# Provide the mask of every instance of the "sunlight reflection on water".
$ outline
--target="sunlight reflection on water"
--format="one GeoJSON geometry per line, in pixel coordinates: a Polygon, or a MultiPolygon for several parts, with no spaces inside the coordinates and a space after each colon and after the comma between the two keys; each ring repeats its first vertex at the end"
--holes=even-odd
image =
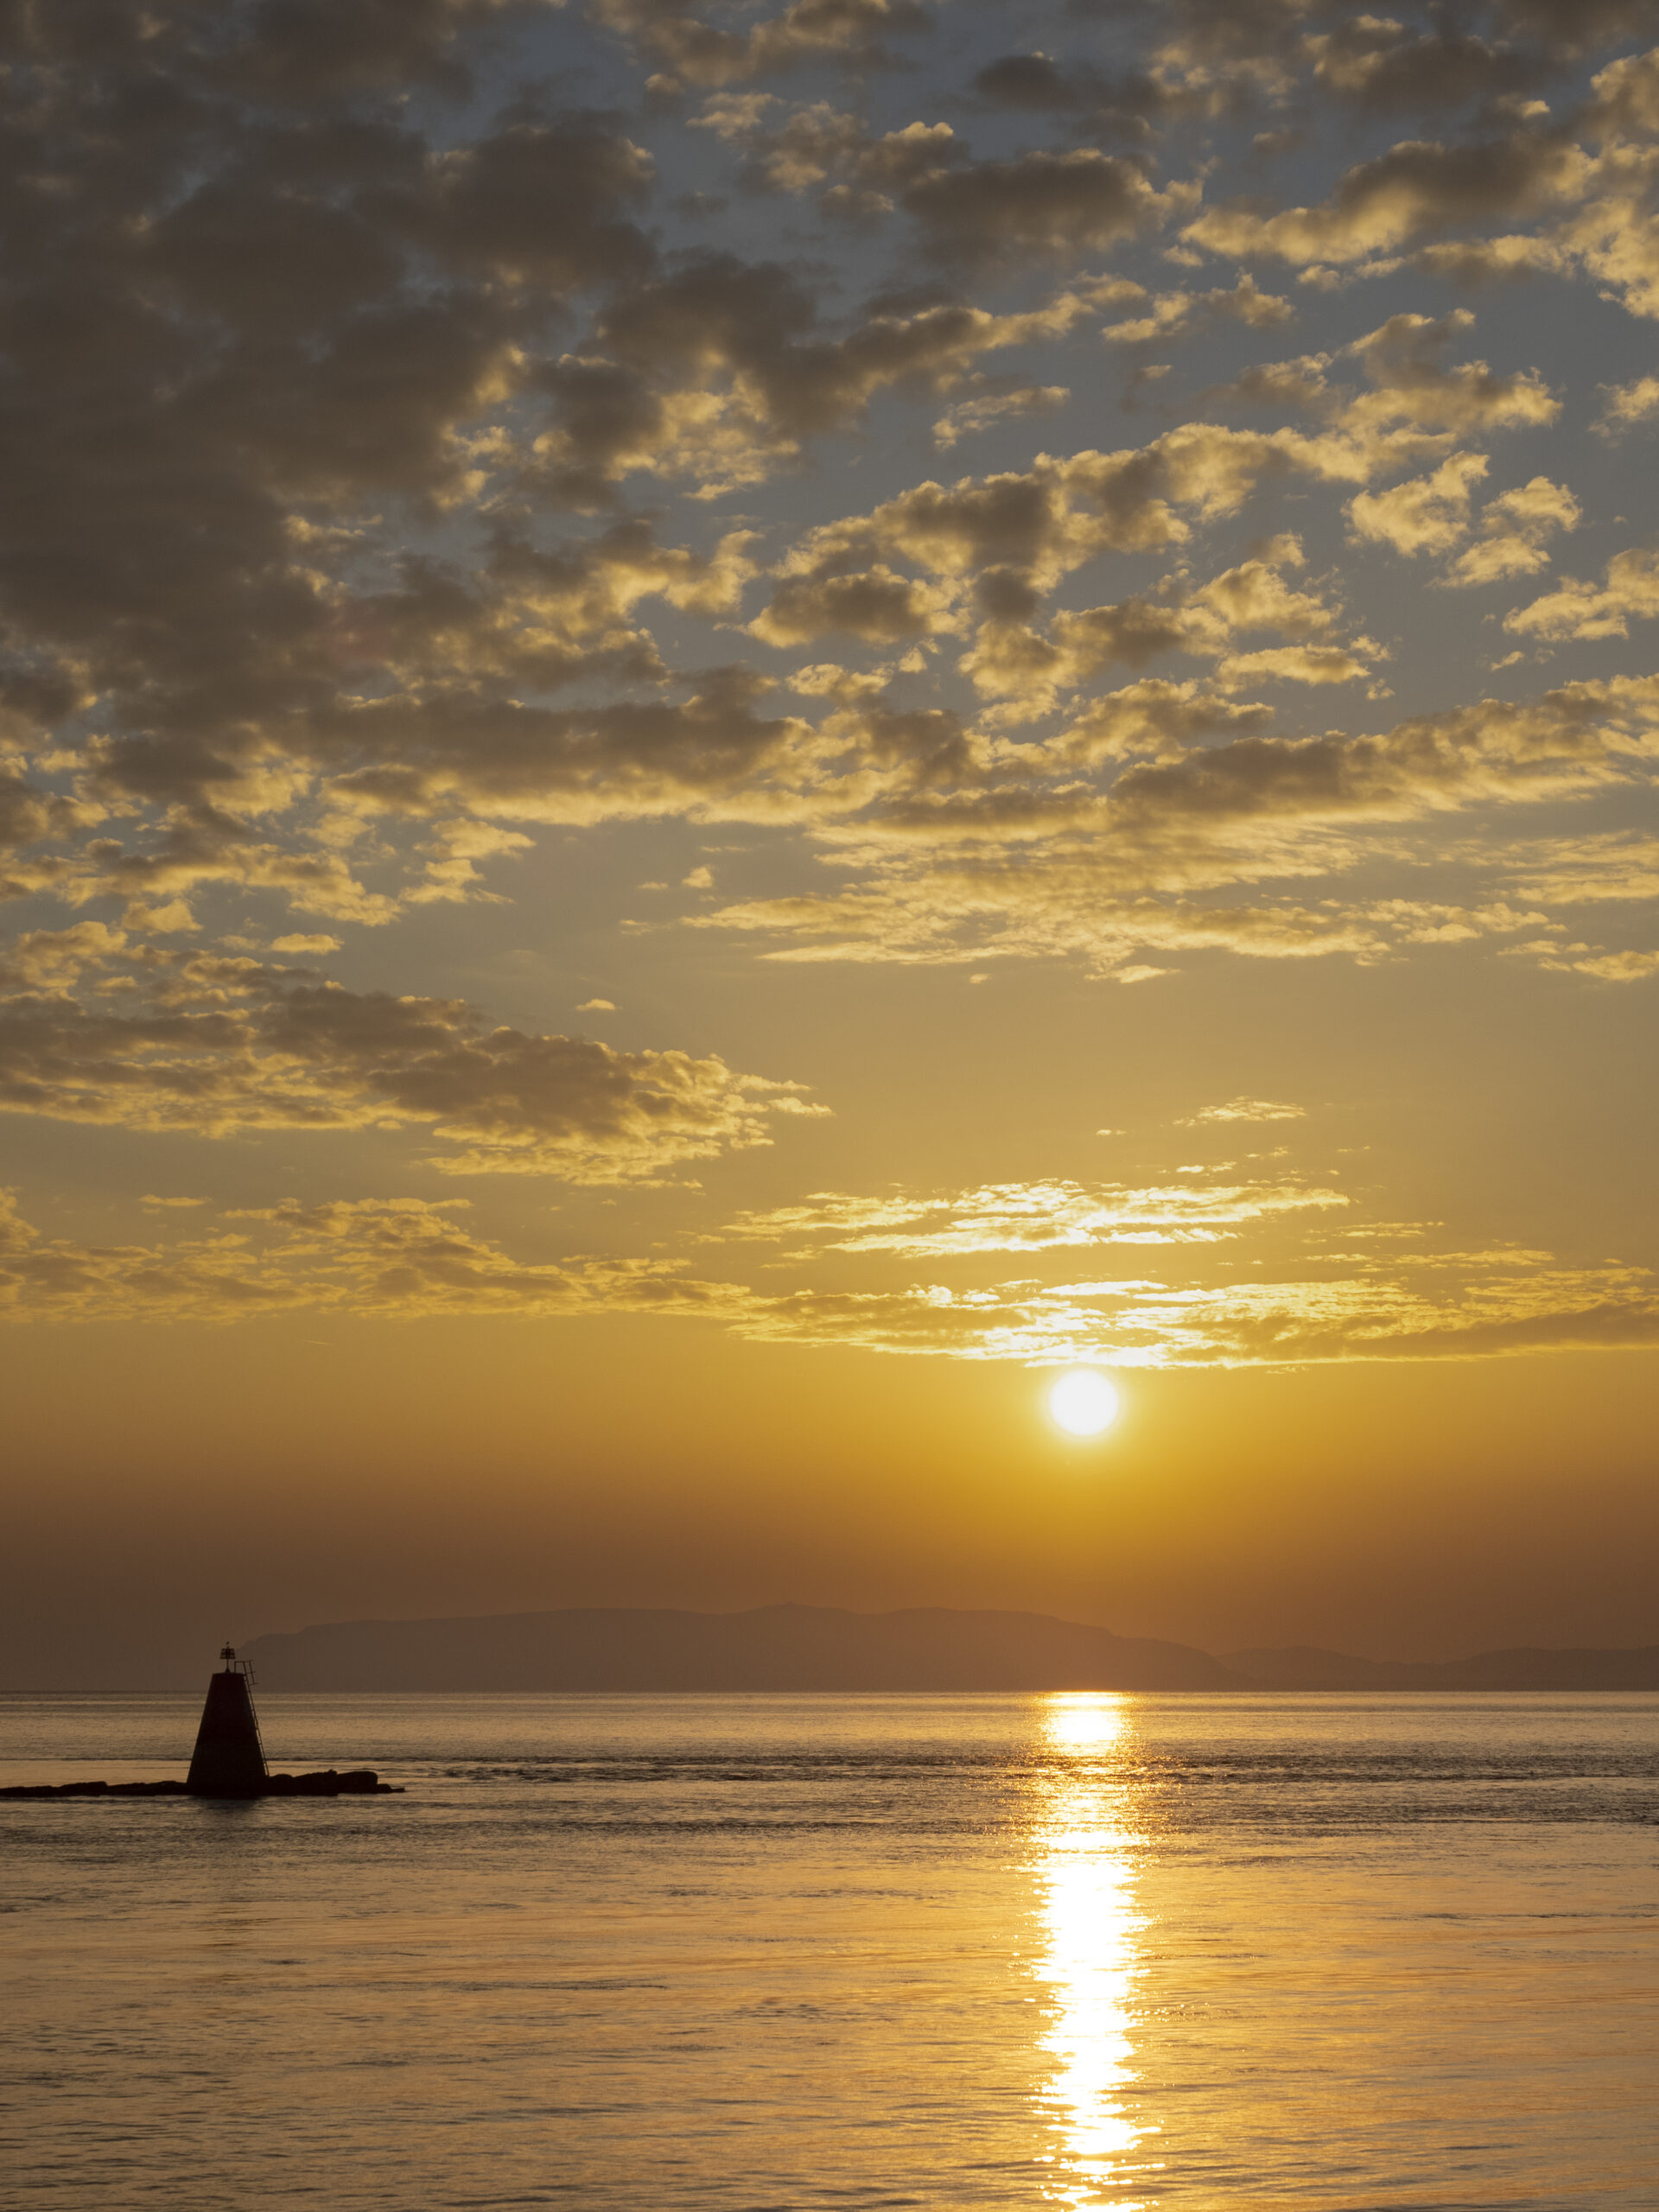
{"type": "Polygon", "coordinates": [[[1159,2133],[1140,2113],[1135,2100],[1135,1997],[1145,1970],[1138,1945],[1147,1919],[1136,1903],[1136,1861],[1145,1841],[1138,1787],[1121,1764],[1132,1735],[1128,1700],[1115,1694],[1061,1694],[1045,1700],[1045,1742],[1065,1761],[1045,1778],[1035,1835],[1038,1916],[1044,1945],[1034,1967],[1046,2021],[1039,2040],[1054,2069],[1038,2101],[1050,2142],[1046,2199],[1065,2207],[1111,2206],[1117,2212],[1147,2212],[1156,2199],[1137,2193],[1160,2166],[1135,2155],[1143,2138],[1159,2133]]]}
{"type": "MultiPolygon", "coordinates": [[[[1446,2212],[1449,2203],[1532,2212],[1652,2212],[1659,1696],[669,1695],[269,1698],[261,1719],[280,1765],[377,1764],[410,1794],[378,1801],[17,1802],[0,1808],[6,1987],[0,2050],[19,2088],[0,2116],[8,2162],[0,2204],[66,2212],[246,2212],[252,2172],[259,2211],[398,2212],[556,2202],[593,2212],[829,2212],[904,2202],[947,2212],[1446,2212]]],[[[0,1700],[0,1783],[54,1762],[69,1774],[182,1771],[195,1700],[0,1700]]]]}

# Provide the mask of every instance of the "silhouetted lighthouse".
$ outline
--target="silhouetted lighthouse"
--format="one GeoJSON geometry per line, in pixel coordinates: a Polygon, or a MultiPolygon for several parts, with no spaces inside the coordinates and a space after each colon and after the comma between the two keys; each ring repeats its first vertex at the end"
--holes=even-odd
{"type": "Polygon", "coordinates": [[[238,1662],[233,1647],[227,1644],[221,1649],[222,1670],[212,1675],[185,1788],[193,1796],[221,1798],[252,1797],[266,1794],[267,1766],[251,1694],[251,1672],[247,1662],[238,1662]]]}

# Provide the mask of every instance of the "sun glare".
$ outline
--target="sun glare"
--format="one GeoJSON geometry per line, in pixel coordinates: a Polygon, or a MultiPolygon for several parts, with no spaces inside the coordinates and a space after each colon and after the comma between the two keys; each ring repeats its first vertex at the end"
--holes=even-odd
{"type": "Polygon", "coordinates": [[[1061,1376],[1049,1389],[1047,1403],[1050,1414],[1058,1426],[1071,1436],[1084,1438],[1099,1435],[1116,1421],[1119,1409],[1118,1390],[1104,1375],[1095,1370],[1077,1370],[1061,1376]]]}

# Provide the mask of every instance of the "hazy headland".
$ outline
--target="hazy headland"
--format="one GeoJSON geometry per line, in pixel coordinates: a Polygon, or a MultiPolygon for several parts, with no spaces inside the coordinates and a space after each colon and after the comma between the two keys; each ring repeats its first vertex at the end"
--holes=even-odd
{"type": "Polygon", "coordinates": [[[274,1690],[322,1692],[738,1691],[1167,1691],[1637,1690],[1659,1688],[1659,1647],[1630,1649],[1517,1648],[1435,1662],[1377,1661],[1312,1647],[1250,1649],[1217,1656],[1179,1643],[1117,1636],[1104,1629],[1029,1612],[919,1608],[877,1613],[787,1604],[724,1613],[668,1609],[578,1608],[474,1618],[332,1623],[257,1637],[245,1647],[262,1685],[274,1690]]]}

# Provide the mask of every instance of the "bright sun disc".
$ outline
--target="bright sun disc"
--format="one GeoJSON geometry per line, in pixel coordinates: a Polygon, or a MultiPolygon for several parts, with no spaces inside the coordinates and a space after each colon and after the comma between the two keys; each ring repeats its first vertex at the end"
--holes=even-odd
{"type": "Polygon", "coordinates": [[[1115,1421],[1119,1409],[1119,1395],[1112,1382],[1099,1371],[1081,1369],[1060,1376],[1050,1389],[1047,1402],[1051,1415],[1058,1426],[1071,1436],[1086,1437],[1100,1434],[1115,1421]]]}

